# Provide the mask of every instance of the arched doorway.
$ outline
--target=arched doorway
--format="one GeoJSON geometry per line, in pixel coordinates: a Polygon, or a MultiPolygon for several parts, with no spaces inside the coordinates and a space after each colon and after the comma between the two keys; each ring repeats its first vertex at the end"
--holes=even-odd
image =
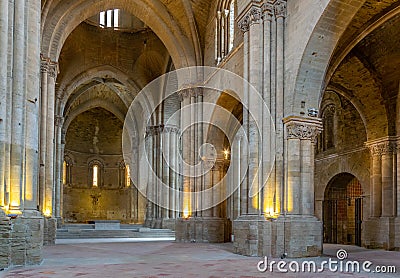
{"type": "Polygon", "coordinates": [[[325,243],[343,244],[356,245],[361,246],[361,238],[362,208],[363,196],[361,184],[356,177],[348,173],[341,173],[332,178],[325,191],[323,207],[324,232],[323,234],[325,243]]]}

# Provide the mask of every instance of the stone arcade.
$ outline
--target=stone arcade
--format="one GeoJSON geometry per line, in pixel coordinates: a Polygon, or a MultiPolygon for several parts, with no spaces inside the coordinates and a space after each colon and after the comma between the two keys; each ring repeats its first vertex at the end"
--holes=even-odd
{"type": "Polygon", "coordinates": [[[400,147],[399,73],[400,61],[400,4],[395,0],[123,0],[0,0],[0,269],[41,263],[43,245],[55,243],[56,230],[65,224],[107,220],[111,223],[136,223],[148,228],[167,228],[175,230],[177,242],[233,242],[234,252],[248,256],[276,256],[303,257],[320,255],[323,242],[356,245],[400,251],[400,147]],[[199,82],[175,84],[177,92],[166,95],[170,80],[162,75],[195,66],[214,67],[199,82]],[[225,70],[239,76],[218,90],[200,86],[225,70]],[[123,126],[127,118],[134,121],[137,127],[123,126]],[[133,112],[130,106],[141,98],[139,105],[133,112]],[[128,137],[128,157],[124,140],[127,131],[128,137]],[[262,101],[258,101],[252,90],[257,90],[262,101]],[[221,110],[229,113],[232,117],[225,117],[221,110]],[[261,138],[274,137],[273,142],[261,138]],[[140,92],[152,88],[146,95],[140,92]],[[239,80],[239,88],[232,85],[239,80]],[[266,159],[272,153],[273,161],[266,159]]]}

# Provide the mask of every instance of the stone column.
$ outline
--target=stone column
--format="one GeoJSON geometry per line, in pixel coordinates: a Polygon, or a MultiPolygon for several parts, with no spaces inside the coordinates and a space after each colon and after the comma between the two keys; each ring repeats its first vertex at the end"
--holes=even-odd
{"type": "MultiPolygon", "coordinates": [[[[147,180],[148,184],[147,185],[147,191],[146,193],[148,197],[146,208],[146,212],[145,225],[147,227],[151,227],[151,225],[153,217],[153,204],[152,200],[154,192],[154,187],[151,169],[149,169],[147,174],[148,176],[147,180]]],[[[153,164],[153,138],[151,129],[147,128],[146,133],[146,150],[149,164],[152,168],[153,164]]]]}
{"type": "Polygon", "coordinates": [[[207,166],[208,160],[207,155],[202,154],[203,160],[200,161],[199,154],[199,148],[203,143],[203,125],[197,123],[203,119],[203,109],[202,104],[203,88],[185,88],[180,91],[182,115],[181,116],[182,148],[183,162],[189,165],[183,169],[183,191],[181,195],[182,201],[182,218],[176,219],[176,240],[179,242],[224,242],[226,239],[226,219],[221,218],[220,208],[212,208],[205,210],[213,201],[210,196],[206,197],[200,193],[206,187],[211,188],[216,178],[220,179],[220,173],[215,173],[211,171],[204,175],[199,172],[207,166]],[[213,173],[219,177],[212,177],[213,173]]]}
{"type": "Polygon", "coordinates": [[[299,117],[292,116],[284,119],[283,122],[286,128],[285,142],[285,162],[286,160],[285,175],[286,180],[283,197],[283,212],[273,224],[272,227],[276,234],[276,241],[272,245],[273,254],[277,255],[286,254],[290,257],[304,257],[320,255],[322,250],[322,223],[314,215],[314,149],[317,136],[322,130],[322,122],[319,118],[299,117]],[[299,235],[307,235],[307,237],[299,237],[299,235]]]}
{"type": "Polygon", "coordinates": [[[8,131],[6,127],[7,111],[7,100],[9,97],[9,93],[7,89],[8,55],[8,37],[9,33],[8,26],[8,18],[9,0],[0,0],[0,64],[2,65],[0,68],[0,134],[0,214],[2,209],[4,209],[6,205],[5,199],[6,199],[5,183],[6,177],[6,145],[9,144],[7,137],[7,133],[8,131]]]}
{"type": "Polygon", "coordinates": [[[55,121],[56,131],[56,154],[55,189],[55,206],[54,210],[55,212],[54,216],[56,217],[58,225],[60,225],[62,221],[62,195],[63,183],[62,181],[63,177],[63,173],[64,151],[65,143],[63,139],[63,133],[62,129],[64,121],[64,118],[61,116],[57,116],[55,121]]]}
{"type": "MultiPolygon", "coordinates": [[[[286,6],[286,1],[279,0],[274,3],[275,23],[276,33],[272,33],[273,36],[276,36],[274,40],[276,44],[275,56],[275,90],[276,94],[275,99],[275,117],[276,139],[276,147],[275,145],[276,153],[276,193],[275,191],[276,201],[275,213],[281,213],[283,204],[280,201],[282,197],[282,193],[284,176],[284,129],[282,123],[284,116],[284,100],[285,96],[284,87],[285,74],[284,65],[285,63],[284,58],[285,50],[284,52],[285,30],[286,6]]],[[[269,13],[268,8],[267,11],[269,13]]]]}
{"type": "Polygon", "coordinates": [[[371,201],[370,205],[371,209],[370,218],[364,221],[364,237],[363,244],[376,248],[382,248],[390,250],[395,247],[395,237],[393,236],[396,232],[395,224],[396,222],[396,206],[397,200],[395,199],[397,187],[397,178],[395,174],[397,167],[397,158],[396,160],[397,145],[395,137],[385,137],[366,142],[365,145],[370,149],[371,155],[371,201]]]}
{"type": "Polygon", "coordinates": [[[28,21],[27,28],[27,43],[30,47],[27,47],[26,72],[26,77],[29,81],[26,87],[26,119],[25,142],[25,176],[24,201],[24,207],[25,211],[37,211],[38,203],[38,197],[37,193],[38,189],[38,180],[39,156],[38,152],[39,148],[39,135],[40,83],[39,75],[41,62],[40,61],[40,32],[41,2],[38,0],[31,0],[26,4],[28,21]]]}
{"type": "Polygon", "coordinates": [[[284,207],[286,215],[305,215],[314,216],[314,146],[317,136],[322,130],[322,123],[319,118],[289,117],[283,120],[287,130],[286,141],[286,148],[287,162],[286,173],[287,179],[285,189],[284,207]]]}
{"type": "Polygon", "coordinates": [[[0,5],[1,9],[0,14],[0,61],[2,65],[0,71],[0,162],[0,176],[1,180],[0,205],[10,213],[16,213],[17,217],[11,220],[4,216],[3,212],[0,208],[0,268],[6,268],[12,265],[27,265],[38,264],[42,261],[43,229],[43,219],[37,209],[37,201],[38,137],[39,97],[40,89],[39,85],[40,65],[40,22],[41,2],[37,0],[17,0],[5,1],[1,0],[0,5]]]}
{"type": "Polygon", "coordinates": [[[46,137],[47,129],[47,98],[48,92],[47,94],[48,81],[49,61],[41,55],[41,91],[40,104],[41,108],[40,119],[40,151],[39,158],[40,163],[39,174],[39,197],[40,209],[43,213],[45,202],[45,190],[46,180],[45,172],[46,150],[46,145],[47,135],[46,137]]]}
{"type": "Polygon", "coordinates": [[[396,208],[396,201],[393,197],[396,193],[396,178],[394,174],[396,167],[396,156],[397,145],[394,138],[388,137],[366,142],[366,146],[370,149],[372,161],[371,166],[371,216],[374,217],[381,217],[379,216],[390,217],[396,215],[395,206],[396,208]]]}
{"type": "Polygon", "coordinates": [[[170,218],[174,219],[178,217],[177,213],[179,210],[178,206],[179,200],[178,201],[179,196],[176,192],[179,190],[178,185],[178,176],[175,170],[178,169],[177,161],[178,155],[178,149],[179,149],[177,137],[178,137],[179,129],[176,127],[169,127],[170,144],[169,146],[170,162],[169,160],[170,165],[169,170],[170,174],[169,175],[169,184],[172,190],[169,201],[170,201],[170,218]]]}
{"type": "Polygon", "coordinates": [[[55,162],[54,158],[56,154],[55,149],[55,84],[58,72],[58,64],[43,56],[41,58],[41,98],[40,102],[41,106],[40,133],[40,165],[39,180],[40,208],[43,214],[47,216],[51,216],[55,215],[55,203],[54,192],[56,179],[55,172],[55,162]]]}
{"type": "Polygon", "coordinates": [[[26,52],[26,41],[25,18],[26,16],[25,1],[21,0],[16,0],[14,8],[14,34],[13,38],[14,42],[13,47],[13,70],[12,74],[13,78],[12,87],[12,96],[11,143],[11,162],[10,166],[11,178],[10,182],[11,186],[10,197],[10,209],[13,211],[19,211],[23,209],[23,180],[25,160],[24,152],[25,144],[25,128],[26,86],[25,62],[26,52]]]}
{"type": "MultiPolygon", "coordinates": [[[[244,109],[243,116],[243,128],[246,133],[248,144],[241,144],[238,148],[238,156],[240,156],[240,163],[237,168],[249,170],[240,186],[240,202],[241,206],[240,215],[233,223],[234,247],[235,252],[243,255],[254,256],[263,255],[267,245],[269,245],[268,241],[262,234],[269,229],[263,215],[264,197],[260,194],[264,181],[264,161],[262,160],[265,143],[260,140],[264,134],[263,125],[257,127],[256,123],[263,123],[264,113],[263,106],[252,93],[248,85],[245,85],[243,105],[244,109]]],[[[239,17],[238,21],[239,27],[244,34],[244,78],[256,89],[259,94],[263,94],[264,87],[263,78],[265,77],[263,61],[264,62],[265,47],[268,47],[264,40],[264,32],[268,31],[268,25],[263,25],[261,3],[251,3],[239,17]]]]}

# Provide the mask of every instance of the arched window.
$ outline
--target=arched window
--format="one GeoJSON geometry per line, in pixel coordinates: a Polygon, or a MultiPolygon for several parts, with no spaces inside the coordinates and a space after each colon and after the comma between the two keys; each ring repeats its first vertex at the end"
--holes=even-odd
{"type": "Polygon", "coordinates": [[[216,15],[215,26],[215,60],[218,65],[228,54],[232,50],[234,45],[235,23],[235,0],[225,0],[220,2],[216,15]]]}
{"type": "Polygon", "coordinates": [[[101,162],[97,160],[94,160],[89,163],[89,186],[92,187],[98,187],[102,186],[102,178],[103,166],[101,162]]]}
{"type": "Polygon", "coordinates": [[[324,110],[322,115],[323,127],[322,137],[321,140],[323,152],[324,151],[335,147],[335,106],[332,104],[327,106],[324,110]]]}
{"type": "Polygon", "coordinates": [[[132,184],[131,177],[130,168],[129,164],[125,164],[125,163],[123,160],[120,164],[119,169],[119,185],[121,188],[126,187],[130,187],[132,184]]]}
{"type": "Polygon", "coordinates": [[[99,178],[98,180],[99,174],[99,166],[97,165],[93,165],[92,183],[93,187],[98,187],[98,182],[99,178]]]}
{"type": "Polygon", "coordinates": [[[120,10],[118,9],[111,9],[113,10],[109,10],[100,12],[99,17],[99,21],[100,27],[105,28],[118,28],[120,25],[120,10]]]}
{"type": "Polygon", "coordinates": [[[68,156],[66,155],[64,158],[63,164],[62,181],[63,185],[71,185],[72,183],[72,159],[68,156]]]}
{"type": "Polygon", "coordinates": [[[125,185],[126,187],[130,187],[131,185],[131,180],[130,167],[128,163],[125,168],[125,185]]]}

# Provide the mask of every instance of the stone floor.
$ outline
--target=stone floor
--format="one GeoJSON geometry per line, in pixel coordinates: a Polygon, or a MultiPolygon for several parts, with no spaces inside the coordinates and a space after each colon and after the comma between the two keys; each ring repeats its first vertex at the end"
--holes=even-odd
{"type": "MultiPolygon", "coordinates": [[[[331,272],[326,267],[322,273],[279,273],[276,268],[272,273],[268,271],[262,273],[257,270],[257,264],[261,258],[239,256],[232,253],[232,244],[210,244],[163,242],[137,242],[118,240],[93,241],[89,240],[77,242],[59,242],[54,246],[48,246],[44,248],[44,261],[42,265],[33,267],[15,268],[6,272],[0,272],[0,277],[14,278],[23,277],[52,277],[56,278],[75,277],[111,277],[115,278],[122,277],[318,277],[400,277],[400,252],[391,252],[379,250],[369,250],[354,246],[324,245],[324,256],[310,259],[319,266],[323,260],[336,259],[336,250],[345,249],[348,253],[348,260],[358,260],[362,263],[368,260],[374,263],[371,269],[378,265],[391,265],[396,266],[397,274],[390,274],[331,272]]],[[[295,261],[301,264],[305,259],[295,261]]],[[[286,259],[287,264],[293,260],[286,259]]]]}

